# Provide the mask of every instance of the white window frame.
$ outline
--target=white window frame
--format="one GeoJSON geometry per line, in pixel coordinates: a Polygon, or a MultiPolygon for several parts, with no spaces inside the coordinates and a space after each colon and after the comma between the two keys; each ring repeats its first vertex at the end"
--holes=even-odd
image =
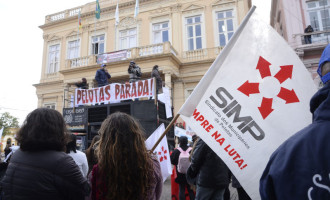
{"type": "Polygon", "coordinates": [[[80,48],[81,42],[80,44],[80,39],[76,39],[72,40],[69,40],[67,43],[67,59],[75,59],[80,57],[80,48]],[[76,46],[70,47],[70,43],[72,43],[75,42],[76,46]],[[71,55],[71,51],[73,51],[73,55],[74,56],[70,57],[71,55]]]}
{"type": "Polygon", "coordinates": [[[204,45],[204,43],[203,39],[205,34],[203,34],[203,24],[204,19],[201,14],[196,14],[198,15],[189,16],[184,18],[185,31],[185,35],[184,39],[186,43],[186,47],[187,51],[191,51],[203,49],[204,45]],[[196,36],[196,28],[199,24],[200,26],[200,30],[201,34],[200,36],[196,36]],[[197,49],[197,39],[200,38],[201,43],[201,47],[197,49]],[[188,27],[192,27],[192,32],[193,34],[191,38],[189,35],[189,34],[188,27]],[[191,50],[189,47],[189,40],[192,39],[193,43],[193,47],[191,50]],[[193,22],[192,23],[188,23],[188,19],[192,19],[193,22]],[[200,20],[201,21],[197,22],[195,21],[198,16],[200,20]]]}
{"type": "Polygon", "coordinates": [[[186,88],[185,91],[185,100],[189,99],[188,98],[192,93],[194,89],[195,88],[186,88]]]}
{"type": "Polygon", "coordinates": [[[163,40],[163,34],[166,30],[167,31],[168,39],[167,41],[171,42],[171,35],[170,37],[171,30],[170,32],[171,28],[171,25],[169,20],[165,21],[157,22],[155,22],[151,24],[152,35],[152,39],[151,44],[155,44],[167,42],[163,40]],[[157,41],[156,40],[156,34],[159,33],[160,33],[160,37],[161,37],[159,42],[157,41]],[[158,25],[162,26],[158,29],[155,29],[155,25],[156,26],[158,25]],[[161,27],[164,25],[162,24],[167,24],[167,27],[165,28],[161,27]]]}
{"type": "Polygon", "coordinates": [[[54,102],[52,103],[44,103],[43,107],[56,110],[56,103],[54,102]]]}
{"type": "Polygon", "coordinates": [[[235,13],[233,9],[229,9],[227,10],[216,11],[215,13],[216,18],[216,28],[217,36],[216,34],[217,42],[217,46],[219,46],[224,47],[227,43],[234,33],[236,29],[235,24],[235,13]],[[233,30],[228,31],[228,20],[231,20],[232,22],[232,26],[233,30]],[[220,35],[223,35],[225,40],[225,44],[221,44],[220,37],[220,35]],[[223,32],[220,32],[219,22],[222,21],[223,23],[223,28],[222,26],[223,32]],[[222,13],[224,17],[219,19],[218,14],[222,13]],[[229,17],[227,16],[227,12],[231,12],[231,16],[229,17]],[[231,33],[231,37],[229,34],[231,33]],[[230,36],[230,38],[228,37],[230,36]]]}
{"type": "Polygon", "coordinates": [[[106,52],[106,34],[104,33],[98,33],[96,34],[91,36],[90,39],[91,43],[90,44],[90,50],[91,48],[90,54],[93,55],[97,55],[102,54],[106,52]],[[100,47],[99,43],[103,43],[103,52],[100,53],[100,47]],[[96,42],[98,47],[97,48],[98,52],[96,53],[94,50],[94,44],[96,44],[96,42]],[[94,38],[98,38],[98,39],[95,43],[93,40],[94,38]],[[100,36],[101,38],[103,35],[104,39],[102,40],[101,40],[100,36]]]}
{"type": "MultiPolygon", "coordinates": [[[[307,25],[311,25],[313,27],[314,31],[314,32],[319,31],[324,31],[329,30],[330,32],[330,0],[323,0],[324,1],[328,4],[326,5],[319,4],[321,0],[318,0],[316,1],[312,1],[306,2],[306,6],[308,15],[307,20],[310,23],[307,25]],[[321,14],[322,11],[327,11],[328,13],[328,18],[325,19],[325,22],[323,22],[321,14]],[[315,21],[311,21],[311,12],[316,12],[317,18],[315,21]],[[310,7],[308,6],[312,4],[316,5],[314,7],[310,7]],[[327,24],[323,24],[328,22],[328,26],[323,26],[327,24]],[[316,21],[317,19],[317,24],[316,26],[316,21]]],[[[314,42],[321,41],[325,41],[326,39],[326,35],[324,34],[318,34],[316,35],[312,35],[312,41],[314,42]]],[[[328,35],[329,38],[329,32],[327,35],[328,35]]]]}
{"type": "Polygon", "coordinates": [[[47,61],[47,65],[46,74],[52,74],[58,72],[60,68],[60,57],[61,47],[60,43],[57,43],[53,44],[49,44],[48,47],[47,61]],[[54,47],[57,49],[52,49],[54,47]],[[58,46],[58,50],[57,48],[58,46]]]}
{"type": "Polygon", "coordinates": [[[119,31],[119,48],[120,50],[124,49],[128,49],[132,48],[137,47],[138,43],[138,39],[137,35],[138,31],[137,27],[131,27],[133,28],[124,29],[119,31]],[[131,38],[135,37],[135,44],[130,45],[131,38]],[[135,30],[135,33],[131,34],[129,33],[133,30],[135,30]],[[125,45],[121,42],[125,39],[126,41],[125,45]],[[125,32],[129,34],[123,35],[121,35],[125,32]]]}

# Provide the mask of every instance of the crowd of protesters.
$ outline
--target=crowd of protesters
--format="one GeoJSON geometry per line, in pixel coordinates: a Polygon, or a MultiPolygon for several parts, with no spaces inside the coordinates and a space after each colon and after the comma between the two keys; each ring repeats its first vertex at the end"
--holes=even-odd
{"type": "MultiPolygon", "coordinates": [[[[128,114],[117,112],[110,115],[104,120],[98,133],[85,153],[78,151],[76,144],[76,136],[68,131],[62,115],[56,110],[45,108],[38,108],[29,114],[15,137],[20,148],[12,148],[9,142],[5,149],[7,167],[1,182],[1,194],[0,198],[8,200],[19,199],[77,200],[87,199],[98,200],[126,200],[130,199],[145,200],[159,200],[162,192],[163,180],[160,164],[155,156],[146,149],[145,142],[145,134],[138,121],[128,114]]],[[[330,199],[329,174],[330,165],[329,158],[330,146],[329,122],[330,104],[330,45],[328,45],[322,55],[319,65],[318,72],[324,85],[313,97],[310,104],[313,115],[313,120],[312,124],[291,137],[278,148],[272,155],[260,180],[260,192],[262,200],[275,199],[281,200],[290,199],[306,199],[311,196],[311,192],[315,190],[316,199],[330,199]],[[319,188],[310,186],[306,180],[306,176],[313,178],[319,188]]],[[[196,136],[192,137],[193,143],[189,146],[187,137],[183,136],[179,138],[179,146],[171,154],[171,163],[175,166],[177,176],[175,180],[179,185],[179,200],[186,198],[200,200],[229,200],[228,187],[232,179],[232,186],[238,189],[239,200],[246,200],[250,199],[246,192],[221,159],[204,141],[196,136]],[[189,157],[189,166],[184,163],[189,157]]],[[[104,81],[110,76],[103,65],[98,74],[104,73],[99,80],[104,81]]],[[[154,71],[158,70],[158,66],[154,66],[154,71]]]]}

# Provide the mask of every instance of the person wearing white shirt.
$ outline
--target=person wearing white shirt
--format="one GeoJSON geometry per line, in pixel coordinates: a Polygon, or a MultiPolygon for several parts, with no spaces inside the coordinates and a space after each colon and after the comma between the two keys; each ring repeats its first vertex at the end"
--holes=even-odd
{"type": "Polygon", "coordinates": [[[79,168],[83,176],[86,178],[88,173],[88,164],[86,154],[82,152],[77,150],[76,141],[76,135],[72,134],[70,136],[71,141],[67,144],[66,149],[66,153],[71,156],[79,168]]]}

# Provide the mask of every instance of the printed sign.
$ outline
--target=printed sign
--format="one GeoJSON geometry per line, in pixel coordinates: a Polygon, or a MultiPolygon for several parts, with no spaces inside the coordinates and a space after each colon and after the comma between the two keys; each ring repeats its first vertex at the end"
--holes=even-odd
{"type": "Polygon", "coordinates": [[[87,104],[110,103],[114,103],[123,100],[145,97],[150,97],[154,95],[155,89],[153,86],[153,79],[147,79],[145,80],[141,80],[136,82],[124,84],[113,83],[105,86],[91,89],[76,89],[75,94],[75,106],[83,105],[87,104]]]}
{"type": "Polygon", "coordinates": [[[312,122],[312,116],[309,110],[309,100],[317,90],[308,71],[296,54],[286,42],[273,28],[261,21],[259,16],[252,9],[223,51],[218,57],[180,110],[181,116],[189,125],[227,165],[253,200],[260,199],[259,190],[259,180],[270,156],[277,148],[281,144],[292,135],[312,122]]]}
{"type": "Polygon", "coordinates": [[[67,124],[72,127],[81,126],[85,125],[87,122],[87,109],[83,107],[78,107],[80,108],[74,108],[76,109],[70,108],[64,108],[63,111],[63,117],[66,123],[67,124]]]}
{"type": "Polygon", "coordinates": [[[122,50],[124,51],[120,51],[108,53],[102,54],[97,56],[97,62],[98,64],[107,63],[123,60],[126,60],[127,58],[127,50],[122,50]]]}

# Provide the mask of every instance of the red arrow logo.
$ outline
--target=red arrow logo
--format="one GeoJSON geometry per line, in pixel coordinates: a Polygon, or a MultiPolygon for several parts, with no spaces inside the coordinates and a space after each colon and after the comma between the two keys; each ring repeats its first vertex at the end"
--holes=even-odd
{"type": "Polygon", "coordinates": [[[259,88],[259,83],[249,83],[249,81],[247,81],[237,89],[239,90],[239,91],[248,96],[251,94],[253,94],[260,93],[259,88]]]}
{"type": "Polygon", "coordinates": [[[293,65],[288,65],[284,66],[280,66],[281,69],[280,70],[274,77],[277,79],[278,79],[279,82],[282,83],[287,79],[289,78],[292,79],[292,77],[293,65]]]}
{"type": "Polygon", "coordinates": [[[294,90],[289,90],[285,88],[281,87],[281,89],[278,95],[277,96],[282,99],[286,101],[286,104],[299,102],[299,100],[294,90]]]}
{"type": "Polygon", "coordinates": [[[259,59],[256,69],[258,69],[261,76],[261,78],[268,77],[266,76],[271,76],[270,67],[268,67],[272,64],[270,63],[262,57],[260,55],[259,59]]]}
{"type": "Polygon", "coordinates": [[[272,103],[273,99],[271,98],[267,98],[263,97],[262,102],[260,107],[258,107],[259,110],[263,118],[263,119],[267,118],[267,116],[275,109],[272,109],[272,103]]]}

